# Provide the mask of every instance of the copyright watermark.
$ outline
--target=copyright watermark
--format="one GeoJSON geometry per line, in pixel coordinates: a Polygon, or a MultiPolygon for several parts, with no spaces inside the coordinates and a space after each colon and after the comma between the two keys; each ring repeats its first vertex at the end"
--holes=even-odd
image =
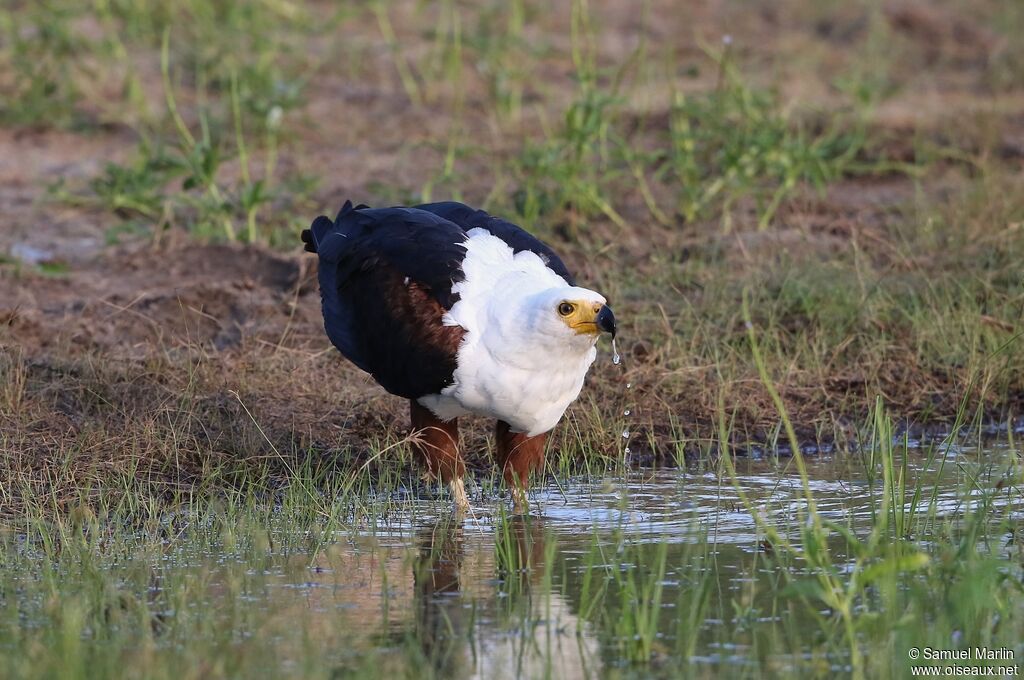
{"type": "Polygon", "coordinates": [[[908,649],[907,656],[913,662],[923,661],[930,663],[911,665],[911,675],[923,677],[1018,677],[1020,669],[1016,663],[1013,649],[1002,647],[997,648],[973,647],[958,649],[940,649],[929,647],[913,647],[908,649]],[[987,662],[981,664],[975,662],[987,662]]]}

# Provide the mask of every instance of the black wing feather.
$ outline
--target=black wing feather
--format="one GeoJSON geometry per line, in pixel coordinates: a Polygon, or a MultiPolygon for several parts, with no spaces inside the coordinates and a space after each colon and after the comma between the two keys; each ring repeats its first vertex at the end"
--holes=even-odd
{"type": "Polygon", "coordinates": [[[307,245],[320,255],[319,277],[325,328],[333,344],[352,362],[372,375],[389,392],[412,399],[438,392],[452,382],[458,339],[451,334],[462,331],[443,326],[441,317],[458,299],[451,286],[463,279],[461,263],[465,253],[465,231],[434,213],[408,208],[371,209],[346,202],[334,222],[319,216],[302,236],[307,245]]]}
{"type": "Polygon", "coordinates": [[[512,223],[490,215],[486,212],[455,201],[446,201],[415,206],[417,209],[427,211],[452,222],[467,231],[473,228],[483,228],[504,241],[516,252],[527,250],[535,253],[542,258],[549,268],[564,279],[570,285],[575,285],[574,278],[557,254],[547,245],[522,228],[512,223]]]}

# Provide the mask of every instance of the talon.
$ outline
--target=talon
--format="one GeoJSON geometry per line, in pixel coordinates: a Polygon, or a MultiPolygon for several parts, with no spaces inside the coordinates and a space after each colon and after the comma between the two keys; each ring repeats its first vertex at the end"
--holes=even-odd
{"type": "Polygon", "coordinates": [[[462,478],[453,478],[450,483],[450,489],[453,499],[456,513],[464,513],[470,509],[470,505],[462,478]]]}
{"type": "Polygon", "coordinates": [[[511,492],[513,504],[513,507],[517,514],[527,514],[529,510],[529,500],[527,492],[523,487],[514,487],[511,492]]]}

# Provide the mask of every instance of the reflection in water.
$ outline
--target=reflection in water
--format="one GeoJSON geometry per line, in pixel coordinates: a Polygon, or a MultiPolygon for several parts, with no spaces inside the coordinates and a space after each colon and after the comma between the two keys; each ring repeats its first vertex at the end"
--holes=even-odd
{"type": "Polygon", "coordinates": [[[460,581],[464,554],[464,530],[461,518],[446,518],[420,530],[417,535],[418,553],[413,570],[416,625],[415,633],[425,658],[441,677],[465,677],[469,662],[467,658],[468,635],[471,617],[462,596],[460,581]]]}
{"type": "Polygon", "coordinates": [[[496,677],[533,677],[540,675],[568,678],[587,677],[597,655],[597,643],[577,636],[581,624],[568,604],[551,590],[550,537],[543,518],[518,515],[500,520],[491,534],[465,527],[461,519],[443,518],[417,532],[417,555],[413,569],[415,609],[415,637],[424,658],[438,676],[447,678],[496,677]]]}

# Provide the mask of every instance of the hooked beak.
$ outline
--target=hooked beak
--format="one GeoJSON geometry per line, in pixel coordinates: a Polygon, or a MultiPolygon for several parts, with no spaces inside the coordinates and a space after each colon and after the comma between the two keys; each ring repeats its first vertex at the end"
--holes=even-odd
{"type": "Polygon", "coordinates": [[[607,305],[603,305],[599,311],[595,320],[598,327],[602,332],[610,333],[614,340],[617,329],[615,318],[613,312],[607,305]]]}

